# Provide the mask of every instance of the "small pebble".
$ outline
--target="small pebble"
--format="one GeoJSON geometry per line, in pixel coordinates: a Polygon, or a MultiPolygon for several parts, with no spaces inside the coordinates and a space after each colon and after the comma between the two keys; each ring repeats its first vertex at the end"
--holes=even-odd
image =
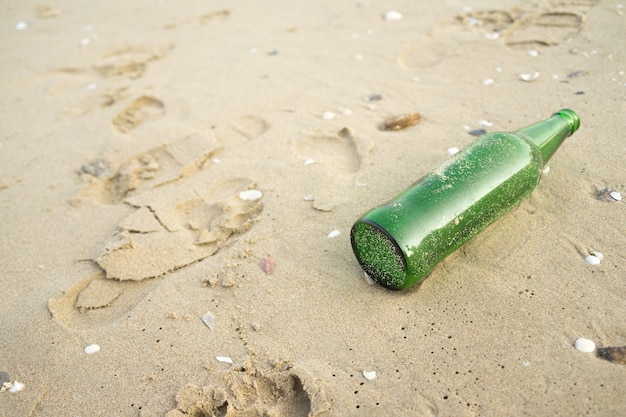
{"type": "Polygon", "coordinates": [[[585,258],[585,262],[590,265],[599,265],[601,261],[602,260],[598,257],[594,255],[590,255],[585,258]]]}
{"type": "Polygon", "coordinates": [[[26,22],[22,21],[21,21],[17,23],[15,27],[16,30],[23,30],[27,29],[28,25],[26,22]]]}
{"type": "Polygon", "coordinates": [[[581,352],[588,353],[593,352],[595,349],[595,343],[591,340],[584,338],[579,338],[574,341],[574,346],[577,350],[581,352]]]}
{"type": "Polygon", "coordinates": [[[240,199],[246,201],[254,201],[260,199],[262,196],[262,192],[258,190],[246,190],[239,193],[239,195],[240,199]]]}
{"type": "Polygon", "coordinates": [[[495,80],[491,78],[488,78],[483,80],[483,85],[488,86],[494,84],[495,80]]]}
{"type": "Polygon", "coordinates": [[[9,382],[10,380],[8,372],[4,371],[0,371],[0,385],[4,384],[5,382],[9,382]]]}
{"type": "Polygon", "coordinates": [[[485,38],[491,40],[495,40],[500,38],[500,34],[497,32],[489,32],[484,35],[485,38]]]}
{"type": "Polygon", "coordinates": [[[340,231],[336,230],[331,231],[328,235],[328,238],[334,238],[340,235],[340,231]]]}
{"type": "Polygon", "coordinates": [[[305,201],[312,201],[314,200],[314,196],[309,194],[310,195],[305,195],[304,198],[305,201]]]}
{"type": "Polygon", "coordinates": [[[394,21],[401,20],[403,17],[401,13],[397,11],[393,10],[385,13],[384,18],[385,20],[390,21],[394,21]]]}
{"type": "Polygon", "coordinates": [[[478,121],[479,125],[487,127],[492,127],[493,125],[493,123],[488,121],[488,120],[483,119],[483,120],[478,121]]]}
{"type": "Polygon", "coordinates": [[[326,111],[322,113],[322,119],[327,120],[332,120],[336,117],[336,113],[335,113],[331,111],[326,111]]]}
{"type": "Polygon", "coordinates": [[[467,132],[471,135],[477,137],[481,136],[487,133],[488,132],[484,129],[474,129],[467,132]]]}
{"type": "Polygon", "coordinates": [[[371,371],[363,370],[362,373],[363,377],[369,381],[375,379],[376,377],[376,371],[371,371]]]}
{"type": "Polygon", "coordinates": [[[459,148],[455,147],[451,147],[447,149],[448,154],[453,155],[457,154],[459,152],[459,148]]]}
{"type": "Polygon", "coordinates": [[[217,361],[225,363],[233,364],[233,360],[229,357],[223,356],[217,356],[216,359],[217,361]]]}
{"type": "Polygon", "coordinates": [[[543,174],[545,175],[549,173],[550,171],[550,166],[546,166],[542,171],[543,174]]]}
{"type": "Polygon", "coordinates": [[[97,352],[100,350],[100,346],[96,344],[92,344],[88,346],[86,346],[84,350],[86,354],[92,354],[97,352]]]}
{"type": "Polygon", "coordinates": [[[307,159],[304,161],[304,165],[310,165],[315,163],[316,162],[312,159],[307,159]]]}
{"type": "Polygon", "coordinates": [[[539,51],[535,50],[530,50],[526,53],[530,56],[535,57],[539,56],[539,51]]]}
{"type": "Polygon", "coordinates": [[[383,99],[382,95],[380,94],[373,93],[369,95],[363,99],[367,102],[375,101],[379,101],[383,99]]]}
{"type": "Polygon", "coordinates": [[[597,356],[602,359],[606,360],[613,363],[626,365],[626,346],[622,346],[618,347],[609,347],[599,348],[597,351],[597,356]]]}

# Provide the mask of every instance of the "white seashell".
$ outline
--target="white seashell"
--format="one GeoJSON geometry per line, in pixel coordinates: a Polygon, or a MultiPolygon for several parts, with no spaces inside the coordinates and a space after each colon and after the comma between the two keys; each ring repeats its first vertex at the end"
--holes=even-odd
{"type": "Polygon", "coordinates": [[[600,260],[601,260],[605,257],[604,256],[601,252],[593,251],[591,252],[590,253],[590,254],[596,257],[600,260]]]}
{"type": "Polygon", "coordinates": [[[376,371],[369,371],[363,370],[362,373],[363,377],[368,380],[372,380],[376,378],[376,371]]]}
{"type": "Polygon", "coordinates": [[[217,361],[225,363],[233,364],[233,362],[231,358],[230,357],[222,356],[217,356],[216,359],[217,361]]]}
{"type": "Polygon", "coordinates": [[[240,199],[246,201],[254,201],[260,199],[262,196],[262,192],[258,190],[246,190],[239,193],[239,195],[240,199]]]}
{"type": "Polygon", "coordinates": [[[459,148],[455,147],[449,147],[447,151],[449,155],[454,155],[459,152],[459,148]]]}
{"type": "Polygon", "coordinates": [[[336,230],[331,231],[328,235],[328,238],[334,238],[340,235],[340,231],[336,230]]]}
{"type": "Polygon", "coordinates": [[[622,194],[616,191],[613,191],[609,193],[610,197],[617,201],[621,201],[622,199],[622,194]]]}
{"type": "Polygon", "coordinates": [[[8,391],[13,394],[18,392],[22,390],[23,389],[25,385],[24,384],[17,381],[14,381],[12,385],[9,389],[8,391]]]}
{"type": "Polygon", "coordinates": [[[590,255],[585,258],[585,262],[590,265],[599,265],[601,261],[602,260],[598,257],[594,255],[590,255]]]}
{"type": "Polygon", "coordinates": [[[28,25],[26,22],[22,21],[21,21],[17,23],[15,27],[16,30],[23,30],[27,29],[28,25]]]}
{"type": "Polygon", "coordinates": [[[574,346],[578,351],[586,353],[590,353],[594,351],[596,347],[595,343],[591,340],[584,338],[579,338],[574,341],[574,346]]]}
{"type": "Polygon", "coordinates": [[[384,18],[385,20],[390,21],[394,21],[401,20],[403,17],[401,13],[397,11],[393,10],[385,13],[384,18]]]}
{"type": "Polygon", "coordinates": [[[304,198],[305,201],[312,201],[314,200],[314,196],[309,194],[310,195],[305,195],[304,198]]]}
{"type": "Polygon", "coordinates": [[[483,120],[478,121],[479,125],[487,127],[492,127],[493,125],[493,123],[483,119],[483,120]]]}
{"type": "Polygon", "coordinates": [[[487,86],[490,85],[494,84],[495,80],[491,78],[488,78],[483,80],[483,85],[487,86]]]}
{"type": "Polygon", "coordinates": [[[542,170],[542,172],[544,175],[549,173],[550,172],[550,168],[551,167],[547,166],[542,170]]]}
{"type": "Polygon", "coordinates": [[[337,114],[331,111],[326,111],[322,113],[322,119],[327,120],[331,120],[335,118],[337,114]]]}
{"type": "Polygon", "coordinates": [[[364,276],[364,277],[366,281],[369,285],[374,285],[376,282],[364,271],[363,270],[364,276]]]}
{"type": "Polygon", "coordinates": [[[530,50],[526,53],[530,56],[535,57],[539,56],[539,51],[535,50],[530,50]]]}
{"type": "Polygon", "coordinates": [[[538,78],[540,74],[539,72],[536,72],[532,74],[520,74],[520,78],[524,81],[526,82],[530,82],[534,81],[538,78]]]}
{"type": "Polygon", "coordinates": [[[92,344],[88,346],[84,348],[84,350],[86,354],[92,354],[97,352],[100,350],[100,346],[96,344],[92,344]]]}

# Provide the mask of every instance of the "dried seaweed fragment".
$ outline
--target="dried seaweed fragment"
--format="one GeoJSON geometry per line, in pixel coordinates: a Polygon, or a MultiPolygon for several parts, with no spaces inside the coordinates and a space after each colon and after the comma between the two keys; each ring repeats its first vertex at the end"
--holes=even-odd
{"type": "Polygon", "coordinates": [[[410,113],[390,118],[384,121],[380,126],[381,130],[388,131],[395,131],[402,130],[415,125],[421,120],[421,115],[418,113],[410,113]]]}
{"type": "Polygon", "coordinates": [[[599,348],[597,351],[597,356],[612,363],[614,363],[626,365],[626,346],[621,346],[619,347],[609,347],[599,348]]]}

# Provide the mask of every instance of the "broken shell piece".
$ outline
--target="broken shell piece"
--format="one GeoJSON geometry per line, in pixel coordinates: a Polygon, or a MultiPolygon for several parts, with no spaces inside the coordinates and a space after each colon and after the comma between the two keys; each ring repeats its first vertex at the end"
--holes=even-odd
{"type": "Polygon", "coordinates": [[[328,235],[328,238],[334,238],[340,235],[340,231],[336,230],[331,231],[328,235]]]}
{"type": "Polygon", "coordinates": [[[262,192],[258,190],[246,190],[239,193],[240,200],[241,199],[247,201],[254,201],[260,199],[262,196],[262,192]]]}
{"type": "Polygon", "coordinates": [[[421,115],[418,113],[411,113],[402,115],[385,120],[380,126],[381,130],[390,131],[395,131],[402,130],[415,125],[421,120],[421,115]]]}
{"type": "Polygon", "coordinates": [[[100,350],[100,346],[96,344],[92,344],[88,346],[84,348],[84,350],[86,354],[92,354],[97,352],[100,350]]]}
{"type": "Polygon", "coordinates": [[[617,201],[621,201],[622,199],[622,194],[616,191],[611,191],[609,194],[611,198],[612,198],[617,201]]]}
{"type": "Polygon", "coordinates": [[[335,118],[337,114],[331,111],[326,111],[322,113],[322,119],[327,120],[331,120],[335,118]]]}
{"type": "Polygon", "coordinates": [[[209,311],[207,311],[203,316],[202,314],[201,319],[207,327],[211,330],[213,330],[215,325],[216,320],[214,315],[209,311]]]}
{"type": "Polygon", "coordinates": [[[363,377],[368,380],[372,380],[376,378],[376,371],[371,371],[363,370],[362,373],[363,377]]]}
{"type": "Polygon", "coordinates": [[[385,13],[384,18],[385,20],[390,21],[394,21],[401,20],[403,17],[401,13],[397,11],[393,10],[385,13]]]}
{"type": "Polygon", "coordinates": [[[603,359],[613,363],[621,364],[626,365],[626,346],[622,346],[618,347],[610,347],[598,348],[597,352],[597,356],[603,359]]]}
{"type": "Polygon", "coordinates": [[[23,389],[25,385],[24,384],[17,381],[14,381],[12,385],[9,389],[8,391],[13,394],[18,392],[22,390],[23,389]]]}
{"type": "Polygon", "coordinates": [[[589,353],[594,351],[596,346],[595,347],[595,343],[591,340],[584,338],[577,338],[574,343],[574,347],[579,351],[585,353],[589,353]]]}
{"type": "Polygon", "coordinates": [[[270,256],[272,255],[266,255],[268,256],[264,258],[259,261],[259,265],[262,271],[269,275],[272,274],[275,269],[277,265],[277,262],[270,256]]]}
{"type": "Polygon", "coordinates": [[[230,357],[222,356],[217,356],[216,359],[217,361],[225,363],[233,364],[233,362],[231,358],[230,357]]]}
{"type": "Polygon", "coordinates": [[[525,74],[520,74],[520,78],[524,81],[527,82],[531,82],[537,80],[540,74],[538,71],[537,72],[530,74],[531,73],[525,74]]]}

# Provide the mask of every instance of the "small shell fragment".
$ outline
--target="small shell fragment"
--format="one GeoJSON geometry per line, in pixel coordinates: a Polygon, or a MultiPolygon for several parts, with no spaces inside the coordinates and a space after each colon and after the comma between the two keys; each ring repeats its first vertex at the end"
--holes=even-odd
{"type": "Polygon", "coordinates": [[[595,347],[595,343],[591,340],[584,338],[577,338],[574,343],[574,347],[579,351],[585,353],[589,353],[594,351],[596,346],[595,347]]]}
{"type": "Polygon", "coordinates": [[[16,30],[24,30],[28,28],[28,24],[26,22],[22,21],[21,21],[17,23],[15,27],[16,30]]]}
{"type": "Polygon", "coordinates": [[[390,118],[384,121],[380,126],[381,130],[388,131],[395,131],[402,130],[415,125],[421,120],[421,115],[418,113],[411,113],[407,114],[394,117],[390,118]]]}
{"type": "Polygon", "coordinates": [[[100,346],[96,344],[92,344],[85,347],[84,352],[87,354],[92,354],[97,352],[100,350],[100,346]]]}
{"type": "Polygon", "coordinates": [[[401,20],[403,17],[401,13],[397,11],[393,10],[386,12],[384,16],[384,19],[388,21],[394,21],[401,20]]]}
{"type": "Polygon", "coordinates": [[[449,147],[447,151],[449,155],[454,155],[459,152],[459,148],[455,147],[449,147]]]}
{"type": "Polygon", "coordinates": [[[618,347],[610,347],[598,348],[597,352],[597,356],[603,359],[613,363],[621,364],[626,365],[626,346],[622,346],[618,347]]]}
{"type": "Polygon", "coordinates": [[[494,84],[495,80],[492,78],[488,78],[483,80],[483,85],[488,86],[494,84]]]}
{"type": "Polygon", "coordinates": [[[246,190],[239,193],[239,195],[240,199],[246,201],[254,201],[260,199],[262,196],[262,192],[258,190],[246,190]]]}
{"type": "Polygon", "coordinates": [[[520,74],[520,79],[521,79],[526,82],[531,82],[537,80],[540,74],[538,71],[531,74],[532,73],[526,73],[520,74]]]}
{"type": "Polygon", "coordinates": [[[328,238],[334,238],[340,235],[340,231],[336,230],[331,231],[328,235],[328,238]]]}
{"type": "Polygon", "coordinates": [[[621,201],[622,199],[622,194],[616,191],[611,191],[609,194],[611,198],[612,198],[617,201],[621,201]]]}
{"type": "Polygon", "coordinates": [[[216,359],[217,361],[225,363],[233,364],[233,360],[229,357],[223,356],[217,356],[216,359]]]}
{"type": "Polygon", "coordinates": [[[585,258],[585,262],[590,265],[599,265],[601,261],[601,259],[595,255],[590,255],[586,257],[585,258]]]}
{"type": "Polygon", "coordinates": [[[314,200],[314,196],[310,194],[306,195],[304,197],[305,202],[306,201],[312,201],[314,200]]]}
{"type": "Polygon", "coordinates": [[[22,390],[23,389],[25,385],[24,384],[17,381],[14,381],[12,385],[9,389],[8,391],[13,394],[18,392],[22,390]]]}
{"type": "Polygon", "coordinates": [[[371,371],[363,370],[362,373],[363,377],[369,381],[375,379],[376,377],[376,371],[371,371]]]}
{"type": "Polygon", "coordinates": [[[331,111],[326,111],[322,113],[322,119],[327,120],[331,120],[335,118],[337,114],[331,111]]]}
{"type": "Polygon", "coordinates": [[[209,311],[206,312],[206,313],[201,316],[201,319],[207,327],[211,330],[213,330],[215,325],[216,320],[214,315],[209,311]]]}
{"type": "Polygon", "coordinates": [[[277,262],[273,259],[271,255],[267,255],[266,257],[261,259],[259,262],[259,266],[263,272],[269,275],[272,274],[277,266],[277,262]]]}

